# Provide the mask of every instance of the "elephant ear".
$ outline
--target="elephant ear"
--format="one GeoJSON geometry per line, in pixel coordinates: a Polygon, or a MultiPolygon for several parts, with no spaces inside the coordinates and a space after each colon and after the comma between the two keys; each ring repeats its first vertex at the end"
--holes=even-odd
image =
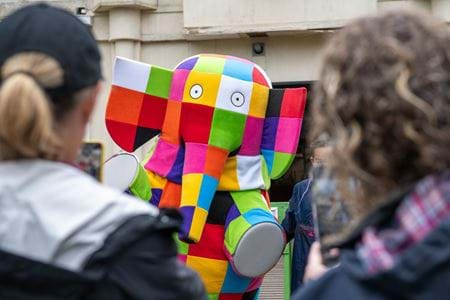
{"type": "Polygon", "coordinates": [[[116,57],[113,73],[112,85],[107,105],[105,118],[107,130],[116,144],[123,149],[129,152],[133,152],[138,148],[160,132],[164,121],[172,78],[172,71],[167,69],[146,64],[120,57],[116,57]]]}
{"type": "Polygon", "coordinates": [[[277,179],[284,175],[292,163],[295,156],[301,131],[306,101],[307,88],[290,88],[286,89],[271,89],[269,92],[269,98],[264,125],[261,147],[261,152],[265,159],[268,168],[269,174],[272,179],[277,179]]]}

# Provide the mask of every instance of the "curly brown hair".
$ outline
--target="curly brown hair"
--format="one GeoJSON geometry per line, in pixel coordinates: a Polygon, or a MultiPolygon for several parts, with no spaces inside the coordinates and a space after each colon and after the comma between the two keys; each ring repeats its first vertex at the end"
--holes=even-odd
{"type": "Polygon", "coordinates": [[[366,212],[383,199],[392,190],[410,185],[426,175],[449,169],[450,163],[450,39],[448,27],[422,12],[412,11],[394,11],[381,15],[357,20],[342,29],[332,37],[326,50],[320,78],[315,88],[315,96],[312,104],[313,122],[310,138],[313,140],[323,133],[328,134],[333,143],[334,155],[329,168],[343,181],[350,177],[358,178],[362,193],[350,193],[354,199],[366,212]]]}

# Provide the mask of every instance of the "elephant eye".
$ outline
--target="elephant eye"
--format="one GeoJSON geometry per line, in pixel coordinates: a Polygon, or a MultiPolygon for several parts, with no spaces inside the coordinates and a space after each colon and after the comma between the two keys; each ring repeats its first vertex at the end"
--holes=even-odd
{"type": "Polygon", "coordinates": [[[245,98],[243,94],[239,92],[234,92],[231,96],[231,102],[233,105],[237,107],[241,107],[244,103],[245,102],[245,98]]]}
{"type": "Polygon", "coordinates": [[[190,90],[190,94],[191,98],[196,99],[200,98],[202,96],[203,90],[202,86],[198,84],[196,84],[192,86],[190,90]]]}

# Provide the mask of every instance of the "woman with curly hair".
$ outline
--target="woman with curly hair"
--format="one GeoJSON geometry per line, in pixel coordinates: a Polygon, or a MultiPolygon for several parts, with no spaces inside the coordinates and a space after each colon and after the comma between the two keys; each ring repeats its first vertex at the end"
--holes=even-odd
{"type": "MultiPolygon", "coordinates": [[[[333,154],[328,166],[340,183],[354,177],[358,182],[358,191],[347,192],[345,184],[338,185],[338,190],[359,214],[359,222],[340,245],[341,264],[309,282],[293,299],[440,299],[449,295],[450,289],[450,37],[448,28],[424,13],[399,11],[358,20],[339,31],[332,39],[325,54],[324,64],[316,90],[313,106],[314,121],[312,139],[319,133],[327,133],[333,141],[333,154]]],[[[305,275],[310,279],[325,270],[318,257],[318,247],[314,245],[305,275]]]]}

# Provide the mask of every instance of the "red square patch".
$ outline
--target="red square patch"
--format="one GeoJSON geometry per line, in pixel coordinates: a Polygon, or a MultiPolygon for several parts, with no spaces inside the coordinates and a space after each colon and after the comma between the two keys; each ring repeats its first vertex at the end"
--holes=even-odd
{"type": "Polygon", "coordinates": [[[207,258],[223,260],[227,260],[223,249],[224,245],[224,225],[206,224],[201,238],[199,242],[195,244],[190,244],[188,255],[203,257],[207,258]]]}
{"type": "Polygon", "coordinates": [[[156,96],[145,94],[143,101],[139,119],[139,126],[142,127],[156,129],[161,130],[164,120],[166,112],[167,104],[167,100],[156,96]]]}
{"type": "Polygon", "coordinates": [[[203,105],[198,104],[186,103],[182,103],[181,120],[181,125],[180,123],[181,134],[185,142],[200,143],[207,144],[211,130],[212,118],[213,118],[214,108],[203,105]]]}
{"type": "Polygon", "coordinates": [[[306,100],[306,88],[289,88],[285,90],[282,102],[280,117],[297,118],[303,118],[305,108],[306,100]]]}

